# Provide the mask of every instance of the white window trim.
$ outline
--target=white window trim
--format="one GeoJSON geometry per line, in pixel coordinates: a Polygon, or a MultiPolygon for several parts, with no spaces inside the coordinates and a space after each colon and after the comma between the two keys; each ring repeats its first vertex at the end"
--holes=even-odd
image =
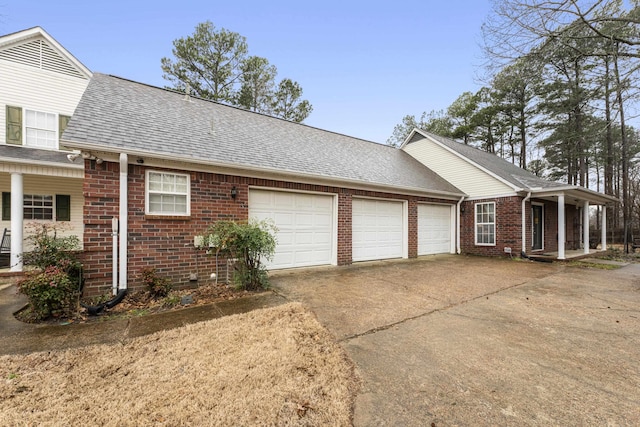
{"type": "Polygon", "coordinates": [[[476,246],[496,246],[496,242],[497,238],[496,233],[497,229],[496,224],[497,220],[496,209],[496,202],[479,202],[474,204],[474,238],[476,246]],[[494,220],[493,223],[479,223],[482,224],[493,224],[493,233],[494,243],[478,243],[478,224],[477,220],[478,208],[479,205],[484,205],[489,204],[493,205],[494,220]]]}
{"type": "MultiPolygon", "coordinates": [[[[145,215],[162,216],[172,216],[189,217],[191,214],[190,209],[191,205],[190,196],[190,174],[181,173],[158,170],[152,170],[148,169],[145,173],[145,215]],[[150,193],[149,188],[149,177],[150,173],[174,175],[175,176],[183,176],[187,178],[186,207],[186,213],[170,212],[151,212],[149,207],[150,203],[149,198],[150,193]]],[[[183,193],[174,193],[158,192],[158,194],[163,194],[186,195],[183,193]]]]}
{"type": "Polygon", "coordinates": [[[41,110],[36,108],[22,107],[22,146],[30,148],[46,150],[59,150],[59,114],[41,110]],[[55,134],[54,136],[55,144],[53,147],[46,147],[35,145],[31,145],[27,144],[27,111],[32,111],[38,113],[51,114],[55,116],[54,123],[55,130],[53,130],[55,134]]]}

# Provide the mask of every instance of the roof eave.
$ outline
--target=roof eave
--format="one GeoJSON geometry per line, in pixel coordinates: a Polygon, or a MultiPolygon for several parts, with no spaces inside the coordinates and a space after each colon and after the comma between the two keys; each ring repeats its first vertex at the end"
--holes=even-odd
{"type": "Polygon", "coordinates": [[[113,148],[89,143],[63,139],[60,143],[66,147],[88,151],[98,151],[115,154],[124,153],[131,156],[146,157],[166,161],[175,161],[212,167],[276,175],[330,183],[340,186],[348,185],[359,189],[380,190],[396,193],[400,192],[404,194],[455,200],[468,196],[464,193],[452,192],[448,191],[402,186],[336,177],[271,168],[260,167],[202,160],[196,160],[192,158],[146,151],[130,150],[117,150],[113,148]]]}
{"type": "Polygon", "coordinates": [[[556,196],[561,194],[573,196],[581,200],[585,200],[599,204],[619,203],[620,201],[618,198],[589,189],[570,185],[566,185],[553,188],[526,189],[520,190],[524,192],[531,192],[532,196],[542,197],[547,196],[556,196]]]}
{"type": "Polygon", "coordinates": [[[66,169],[84,169],[84,164],[68,163],[57,162],[37,160],[16,158],[12,157],[4,157],[0,156],[0,162],[12,163],[24,165],[37,166],[54,167],[66,169]]]}

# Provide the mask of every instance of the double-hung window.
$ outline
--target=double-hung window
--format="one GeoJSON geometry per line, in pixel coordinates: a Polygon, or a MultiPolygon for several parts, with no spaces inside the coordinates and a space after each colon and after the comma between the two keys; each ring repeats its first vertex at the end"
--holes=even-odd
{"type": "Polygon", "coordinates": [[[495,245],[495,202],[486,202],[484,203],[477,203],[475,206],[475,244],[488,246],[495,245]]]}
{"type": "Polygon", "coordinates": [[[146,175],[146,213],[150,215],[161,215],[184,216],[190,215],[190,177],[186,174],[173,173],[147,170],[146,175]]]}
{"type": "Polygon", "coordinates": [[[20,145],[44,149],[58,149],[59,143],[59,139],[66,128],[71,116],[66,115],[40,111],[21,107],[7,105],[5,111],[6,124],[5,143],[13,145],[20,145]]]}
{"type": "Polygon", "coordinates": [[[58,143],[58,118],[56,114],[49,113],[25,109],[25,145],[40,148],[53,149],[57,149],[58,143]]]}

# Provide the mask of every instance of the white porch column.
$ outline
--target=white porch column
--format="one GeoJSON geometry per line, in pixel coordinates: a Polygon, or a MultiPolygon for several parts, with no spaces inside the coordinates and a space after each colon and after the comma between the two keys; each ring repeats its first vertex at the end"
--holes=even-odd
{"type": "Polygon", "coordinates": [[[607,233],[607,216],[606,212],[607,208],[606,205],[602,205],[601,214],[601,250],[606,252],[607,248],[607,239],[606,241],[607,233]]]}
{"type": "Polygon", "coordinates": [[[583,248],[584,254],[589,254],[589,201],[584,201],[582,206],[583,212],[583,248]]]}
{"type": "Polygon", "coordinates": [[[20,272],[24,269],[21,255],[23,251],[23,175],[14,171],[11,175],[11,217],[10,226],[11,232],[10,269],[11,272],[20,272]]]}
{"type": "Polygon", "coordinates": [[[566,237],[565,224],[565,200],[564,193],[558,196],[558,234],[558,260],[565,260],[565,241],[566,237]]]}

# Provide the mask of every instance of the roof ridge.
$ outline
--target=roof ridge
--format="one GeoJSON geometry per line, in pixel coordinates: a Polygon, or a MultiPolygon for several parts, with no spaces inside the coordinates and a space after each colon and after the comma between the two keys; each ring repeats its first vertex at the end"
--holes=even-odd
{"type": "MultiPolygon", "coordinates": [[[[268,118],[277,120],[294,125],[297,125],[312,129],[362,141],[368,143],[374,144],[378,146],[387,147],[391,149],[398,149],[389,145],[337,132],[302,123],[295,122],[291,121],[264,113],[248,110],[237,106],[231,105],[189,94],[189,97],[198,100],[233,109],[244,113],[248,113],[268,118]]],[[[132,83],[180,95],[185,95],[185,93],[169,87],[161,87],[146,83],[111,74],[99,73],[93,73],[96,74],[100,74],[132,83]]]]}

